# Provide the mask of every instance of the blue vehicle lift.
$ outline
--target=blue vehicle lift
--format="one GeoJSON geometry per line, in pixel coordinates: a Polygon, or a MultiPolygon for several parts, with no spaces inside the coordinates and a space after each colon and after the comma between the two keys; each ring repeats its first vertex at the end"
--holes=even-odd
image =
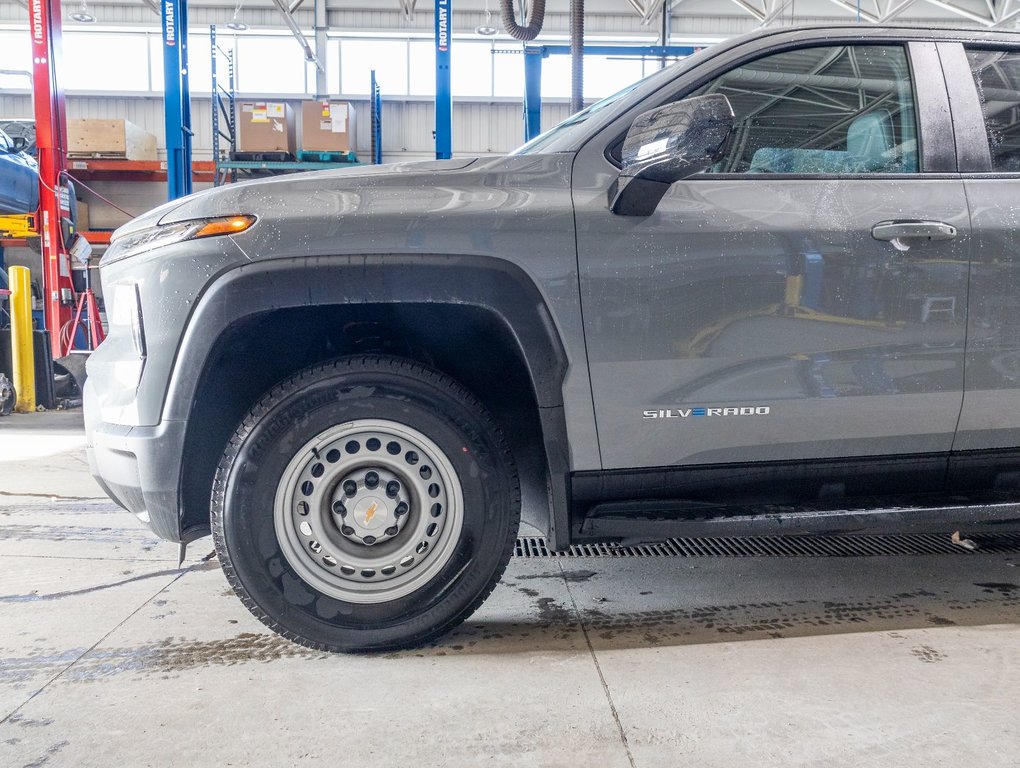
{"type": "MultiPolygon", "coordinates": [[[[541,80],[543,60],[551,55],[570,55],[570,45],[525,45],[524,50],[525,84],[524,113],[524,141],[528,141],[541,134],[541,80]]],[[[617,56],[623,58],[657,58],[662,59],[687,57],[699,49],[689,46],[630,46],[608,45],[584,45],[584,55],[617,56]]]]}
{"type": "Polygon", "coordinates": [[[451,28],[452,0],[436,0],[434,20],[436,58],[435,132],[436,152],[436,159],[448,159],[452,157],[452,98],[451,75],[451,47],[452,43],[451,28]]]}
{"type": "Polygon", "coordinates": [[[187,0],[162,0],[161,7],[164,71],[164,108],[167,157],[168,200],[173,200],[192,193],[192,143],[190,91],[189,85],[187,39],[187,0]]]}
{"type": "Polygon", "coordinates": [[[378,165],[382,163],[382,108],[381,91],[376,76],[376,71],[372,69],[370,78],[371,128],[371,162],[378,165]]]}

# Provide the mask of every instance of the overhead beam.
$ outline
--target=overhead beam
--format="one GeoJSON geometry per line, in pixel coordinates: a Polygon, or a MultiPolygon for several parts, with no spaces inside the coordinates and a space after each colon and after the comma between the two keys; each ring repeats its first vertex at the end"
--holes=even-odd
{"type": "Polygon", "coordinates": [[[1016,9],[1009,12],[999,18],[992,26],[992,28],[1000,28],[1004,26],[1009,22],[1020,16],[1020,9],[1016,9]]]}
{"type": "Polygon", "coordinates": [[[272,0],[281,13],[285,23],[301,47],[304,52],[306,61],[315,64],[318,69],[323,70],[324,66],[316,56],[310,45],[291,14],[289,7],[285,0],[272,0]]]}
{"type": "Polygon", "coordinates": [[[880,22],[885,23],[893,20],[902,14],[917,2],[917,0],[905,0],[894,6],[890,4],[887,8],[886,12],[880,16],[880,22]]]}
{"type": "Polygon", "coordinates": [[[764,20],[765,16],[764,11],[760,10],[744,0],[732,0],[735,4],[741,8],[747,13],[751,15],[760,22],[764,20]]]}
{"type": "Polygon", "coordinates": [[[761,26],[766,26],[782,16],[783,12],[793,3],[793,0],[774,1],[773,6],[761,21],[761,26]]]}
{"type": "Polygon", "coordinates": [[[142,0],[145,5],[157,15],[161,15],[161,8],[157,0],[142,0]]]}
{"type": "Polygon", "coordinates": [[[859,14],[861,19],[873,23],[878,23],[878,18],[875,14],[858,7],[857,3],[848,2],[848,0],[829,0],[834,4],[846,11],[855,15],[859,14]]]}
{"type": "Polygon", "coordinates": [[[926,0],[926,2],[936,7],[985,26],[993,26],[994,20],[958,6],[953,3],[942,0],[926,0]]]}
{"type": "Polygon", "coordinates": [[[417,0],[400,0],[400,4],[405,20],[410,21],[414,20],[414,13],[417,0]]]}
{"type": "MultiPolygon", "coordinates": [[[[328,56],[327,49],[328,25],[326,0],[314,0],[314,27],[315,49],[316,55],[319,61],[325,61],[328,56]]],[[[324,67],[316,67],[316,77],[315,94],[317,99],[324,99],[329,96],[328,75],[324,67]]],[[[299,4],[301,0],[296,0],[299,4]]]]}

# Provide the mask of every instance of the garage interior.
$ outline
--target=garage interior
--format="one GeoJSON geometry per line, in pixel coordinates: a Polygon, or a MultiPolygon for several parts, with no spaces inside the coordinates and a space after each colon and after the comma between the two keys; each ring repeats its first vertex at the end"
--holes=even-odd
{"type": "MultiPolygon", "coordinates": [[[[559,0],[535,23],[534,0],[290,0],[10,0],[0,5],[0,130],[39,161],[41,215],[0,216],[0,337],[11,334],[13,274],[28,275],[38,382],[32,408],[0,416],[0,766],[303,765],[318,761],[382,765],[701,766],[775,765],[1020,766],[1020,535],[962,531],[906,535],[681,538],[636,546],[578,545],[559,553],[528,523],[522,524],[511,563],[491,599],[460,628],[424,648],[380,654],[332,655],[309,650],[270,633],[234,598],[207,537],[183,550],[157,537],[108,498],[88,473],[80,389],[85,361],[108,323],[97,266],[116,228],[165,202],[209,187],[288,173],[421,160],[503,155],[590,104],[703,48],[756,29],[811,24],[908,24],[925,27],[1020,28],[1020,0],[559,0]],[[61,218],[71,218],[80,244],[65,275],[46,266],[46,238],[58,238],[61,218]],[[31,13],[48,17],[54,59],[33,59],[31,13]],[[38,128],[47,119],[66,126],[64,140],[38,128]],[[46,179],[69,182],[66,195],[47,195],[46,179]]],[[[545,501],[535,493],[525,496],[524,519],[545,501]]]]}

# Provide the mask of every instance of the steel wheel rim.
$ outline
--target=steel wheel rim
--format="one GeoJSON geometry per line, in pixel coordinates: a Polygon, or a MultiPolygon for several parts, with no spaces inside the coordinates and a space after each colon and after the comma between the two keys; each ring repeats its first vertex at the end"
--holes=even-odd
{"type": "Polygon", "coordinates": [[[348,603],[383,603],[405,597],[430,582],[451,559],[463,525],[463,496],[459,478],[447,456],[430,438],[414,428],[387,420],[363,419],[332,426],[304,444],[291,459],[281,477],[274,501],[275,534],[285,559],[301,579],[321,593],[348,603]],[[392,482],[398,484],[397,494],[391,496],[392,482]]]}

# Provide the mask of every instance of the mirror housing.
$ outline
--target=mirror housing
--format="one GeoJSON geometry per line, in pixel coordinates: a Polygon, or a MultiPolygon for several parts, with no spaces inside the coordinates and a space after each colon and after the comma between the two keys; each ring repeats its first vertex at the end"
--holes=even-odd
{"type": "Polygon", "coordinates": [[[671,184],[704,170],[722,158],[729,147],[734,121],[734,115],[728,98],[720,94],[708,94],[667,104],[639,115],[627,133],[622,150],[622,170],[609,191],[609,208],[615,215],[648,216],[653,212],[671,184]]]}
{"type": "Polygon", "coordinates": [[[12,137],[13,149],[14,152],[21,152],[25,151],[28,147],[28,140],[22,136],[12,137]]]}

